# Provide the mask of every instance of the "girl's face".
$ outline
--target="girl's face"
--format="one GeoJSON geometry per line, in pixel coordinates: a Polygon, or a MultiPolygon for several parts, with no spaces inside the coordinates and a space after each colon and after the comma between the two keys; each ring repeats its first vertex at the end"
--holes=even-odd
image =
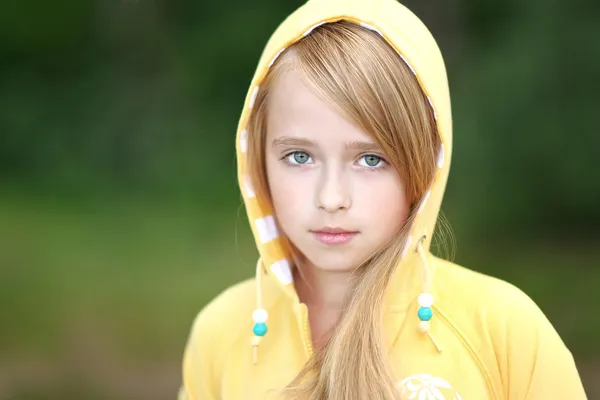
{"type": "Polygon", "coordinates": [[[395,235],[408,217],[409,210],[404,185],[398,173],[386,160],[386,156],[370,136],[347,120],[312,92],[296,71],[291,70],[278,77],[271,90],[267,125],[266,164],[269,186],[276,217],[285,235],[316,268],[332,271],[351,271],[395,235]]]}

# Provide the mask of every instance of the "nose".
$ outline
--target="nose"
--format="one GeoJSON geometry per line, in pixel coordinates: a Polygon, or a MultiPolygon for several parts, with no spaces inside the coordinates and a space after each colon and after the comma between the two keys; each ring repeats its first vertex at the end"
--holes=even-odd
{"type": "Polygon", "coordinates": [[[349,187],[342,171],[337,171],[332,168],[325,168],[319,183],[319,187],[317,191],[317,207],[329,213],[334,213],[341,210],[347,210],[351,207],[352,203],[349,187]]]}

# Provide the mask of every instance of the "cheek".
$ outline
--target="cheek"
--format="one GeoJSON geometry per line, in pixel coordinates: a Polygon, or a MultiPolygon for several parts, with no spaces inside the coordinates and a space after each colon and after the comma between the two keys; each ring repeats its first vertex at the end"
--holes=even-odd
{"type": "Polygon", "coordinates": [[[278,164],[277,160],[267,162],[267,177],[272,201],[275,213],[280,223],[283,224],[288,220],[288,216],[292,216],[302,212],[310,203],[310,185],[306,179],[302,179],[302,174],[298,175],[297,171],[293,171],[289,168],[278,164]]]}
{"type": "Polygon", "coordinates": [[[409,206],[404,186],[399,177],[394,174],[382,176],[363,182],[357,187],[356,194],[357,198],[354,204],[360,208],[362,213],[368,214],[367,217],[374,222],[374,226],[381,227],[381,231],[396,231],[405,222],[408,217],[409,211],[409,206]]]}

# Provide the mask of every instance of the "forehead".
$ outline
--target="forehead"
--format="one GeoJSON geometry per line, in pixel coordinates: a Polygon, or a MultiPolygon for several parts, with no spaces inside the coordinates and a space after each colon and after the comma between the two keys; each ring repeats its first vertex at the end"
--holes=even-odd
{"type": "Polygon", "coordinates": [[[323,142],[358,140],[372,141],[369,135],[342,115],[326,101],[318,96],[304,80],[298,71],[291,69],[278,76],[272,83],[270,90],[268,106],[267,135],[270,141],[279,136],[293,136],[304,137],[323,142]]]}

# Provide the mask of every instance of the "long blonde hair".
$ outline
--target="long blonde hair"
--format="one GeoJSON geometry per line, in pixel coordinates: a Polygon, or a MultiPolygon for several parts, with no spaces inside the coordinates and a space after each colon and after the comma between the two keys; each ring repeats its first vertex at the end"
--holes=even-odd
{"type": "Polygon", "coordinates": [[[414,75],[395,50],[377,34],[354,23],[341,21],[322,25],[286,50],[277,60],[261,84],[249,122],[248,153],[248,167],[257,198],[270,207],[270,199],[265,162],[266,124],[270,88],[281,74],[293,67],[300,72],[311,89],[344,116],[373,137],[380,146],[405,183],[407,196],[411,206],[411,214],[402,231],[380,251],[357,268],[346,306],[329,342],[314,354],[283,393],[289,398],[347,400],[373,398],[385,400],[398,398],[393,372],[389,363],[388,354],[382,334],[382,319],[384,292],[403,250],[405,236],[416,207],[433,180],[440,143],[433,113],[414,75]]]}

